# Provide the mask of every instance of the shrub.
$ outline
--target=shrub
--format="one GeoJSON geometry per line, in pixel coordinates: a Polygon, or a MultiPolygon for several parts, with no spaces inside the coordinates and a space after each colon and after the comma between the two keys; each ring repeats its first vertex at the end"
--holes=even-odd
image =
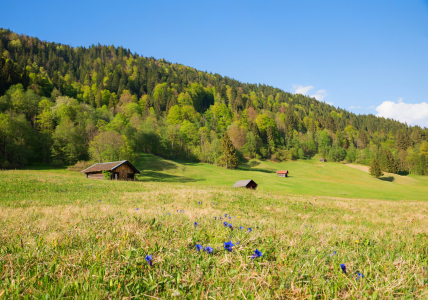
{"type": "Polygon", "coordinates": [[[58,168],[63,166],[64,164],[65,163],[61,160],[55,159],[57,160],[53,160],[51,163],[52,166],[58,168]]]}
{"type": "Polygon", "coordinates": [[[71,166],[70,165],[66,170],[79,172],[95,164],[95,162],[91,161],[78,161],[75,165],[71,166]]]}

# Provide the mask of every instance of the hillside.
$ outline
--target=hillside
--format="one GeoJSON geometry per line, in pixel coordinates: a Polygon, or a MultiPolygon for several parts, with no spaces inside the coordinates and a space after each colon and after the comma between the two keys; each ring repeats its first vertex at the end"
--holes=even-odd
{"type": "Polygon", "coordinates": [[[236,152],[235,160],[245,161],[244,157],[282,161],[314,156],[318,153],[332,161],[346,161],[367,165],[374,159],[378,160],[383,170],[392,173],[427,174],[428,140],[427,130],[371,115],[357,115],[300,94],[292,94],[267,85],[245,83],[223,76],[200,71],[191,67],[169,62],[164,59],[147,58],[122,47],[95,45],[88,47],[72,47],[18,34],[5,29],[0,29],[0,168],[22,167],[34,162],[50,162],[56,165],[73,164],[80,160],[107,161],[134,157],[135,153],[143,152],[169,158],[235,167],[221,143],[226,135],[236,152]]]}

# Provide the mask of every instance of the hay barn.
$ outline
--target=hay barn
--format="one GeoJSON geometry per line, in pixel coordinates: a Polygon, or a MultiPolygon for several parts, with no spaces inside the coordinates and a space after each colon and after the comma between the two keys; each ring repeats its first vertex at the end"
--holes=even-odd
{"type": "Polygon", "coordinates": [[[289,170],[282,170],[284,171],[279,171],[276,173],[278,177],[288,177],[289,172],[287,171],[289,170]]]}
{"type": "Polygon", "coordinates": [[[125,160],[123,161],[100,163],[95,164],[84,170],[80,172],[86,174],[86,178],[97,179],[105,179],[103,171],[108,171],[110,174],[110,180],[135,180],[135,174],[140,174],[140,171],[136,168],[129,162],[129,161],[125,160]]]}
{"type": "Polygon", "coordinates": [[[244,180],[238,181],[232,186],[235,187],[243,187],[251,189],[256,189],[258,185],[252,180],[251,179],[249,180],[244,180]]]}

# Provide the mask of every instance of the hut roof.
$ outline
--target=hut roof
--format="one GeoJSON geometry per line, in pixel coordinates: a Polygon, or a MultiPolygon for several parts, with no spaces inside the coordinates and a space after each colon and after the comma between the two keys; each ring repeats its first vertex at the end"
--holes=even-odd
{"type": "Polygon", "coordinates": [[[250,179],[251,180],[241,180],[236,182],[233,186],[234,187],[246,187],[249,183],[253,182],[255,183],[254,181],[250,179]]]}
{"type": "Polygon", "coordinates": [[[123,160],[123,161],[100,163],[95,164],[86,169],[80,172],[87,173],[97,172],[108,171],[112,171],[123,164],[128,164],[136,173],[140,174],[140,171],[135,167],[128,161],[127,160],[123,160]]]}
{"type": "Polygon", "coordinates": [[[288,174],[288,170],[283,170],[281,171],[277,171],[277,174],[288,174]]]}

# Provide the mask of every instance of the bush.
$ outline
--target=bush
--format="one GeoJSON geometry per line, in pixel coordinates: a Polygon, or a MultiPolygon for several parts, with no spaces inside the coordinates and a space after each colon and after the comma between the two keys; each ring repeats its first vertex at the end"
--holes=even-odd
{"type": "Polygon", "coordinates": [[[68,169],[66,170],[79,172],[95,164],[95,162],[91,161],[79,161],[73,166],[71,166],[67,168],[68,169]]]}
{"type": "Polygon", "coordinates": [[[109,180],[110,180],[111,176],[111,175],[109,171],[103,170],[102,172],[104,176],[104,179],[109,180]]]}
{"type": "Polygon", "coordinates": [[[52,166],[58,168],[63,166],[64,164],[65,163],[61,160],[53,160],[51,163],[52,166]]]}

